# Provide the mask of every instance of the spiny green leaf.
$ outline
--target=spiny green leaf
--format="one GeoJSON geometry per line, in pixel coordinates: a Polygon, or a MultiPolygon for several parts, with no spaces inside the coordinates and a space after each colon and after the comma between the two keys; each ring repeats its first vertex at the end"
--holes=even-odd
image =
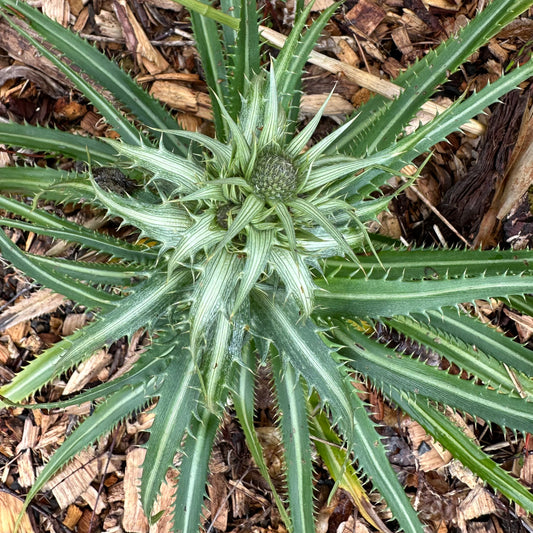
{"type": "Polygon", "coordinates": [[[197,368],[187,349],[188,334],[178,332],[177,335],[165,335],[166,356],[169,361],[164,373],[159,374],[162,384],[158,392],[158,401],[152,412],[154,419],[150,430],[150,437],[146,446],[146,454],[143,464],[143,471],[141,483],[141,493],[143,505],[146,515],[150,516],[152,508],[168,469],[171,465],[175,454],[180,448],[183,437],[191,422],[199,394],[197,368]]]}
{"type": "MultiPolygon", "coordinates": [[[[512,380],[507,369],[494,357],[490,357],[477,348],[463,342],[458,338],[452,336],[431,326],[423,318],[419,321],[404,316],[395,318],[383,320],[385,324],[419,344],[434,351],[444,358],[488,385],[504,393],[516,392],[518,387],[527,401],[533,401],[533,385],[529,379],[522,376],[514,375],[516,382],[512,380]]],[[[434,315],[439,314],[433,311],[434,315]]]]}
{"type": "Polygon", "coordinates": [[[402,409],[418,422],[439,442],[468,468],[484,480],[490,481],[491,485],[512,501],[516,502],[525,510],[533,513],[533,496],[527,488],[522,485],[505,471],[465,435],[463,431],[453,424],[440,412],[429,404],[427,399],[399,391],[394,388],[390,390],[390,396],[402,409]]]}
{"type": "MultiPolygon", "coordinates": [[[[114,164],[116,160],[116,153],[112,147],[97,139],[89,138],[58,130],[25,124],[7,123],[0,122],[0,135],[4,144],[16,147],[20,146],[40,152],[59,153],[82,161],[86,160],[88,152],[90,153],[92,162],[102,164],[114,164]]],[[[49,168],[44,172],[50,172],[49,168]]]]}
{"type": "Polygon", "coordinates": [[[112,310],[120,300],[120,296],[89,286],[76,280],[68,275],[63,274],[44,264],[34,260],[34,256],[23,253],[5,234],[0,227],[0,250],[4,258],[18,265],[24,270],[25,274],[44,284],[59,294],[78,301],[91,308],[98,308],[104,310],[112,310]]]}
{"type": "Polygon", "coordinates": [[[486,324],[481,323],[478,319],[460,312],[456,309],[443,308],[440,312],[427,311],[423,317],[417,317],[426,321],[430,321],[431,325],[458,337],[475,349],[479,349],[493,358],[529,376],[533,376],[533,359],[531,350],[499,332],[497,329],[486,324]]]}
{"type": "Polygon", "coordinates": [[[89,446],[101,436],[109,432],[128,416],[144,406],[157,391],[158,377],[154,376],[147,382],[141,382],[131,386],[127,386],[112,395],[99,405],[91,415],[78,427],[67,438],[47,463],[28,493],[23,510],[28,507],[32,499],[43,487],[50,478],[73,459],[75,455],[89,446]]]}
{"type": "Polygon", "coordinates": [[[415,359],[401,355],[371,339],[356,329],[345,324],[337,323],[338,327],[335,331],[336,338],[347,347],[342,351],[355,369],[371,378],[373,382],[387,394],[391,387],[429,398],[475,415],[487,421],[492,421],[504,426],[527,432],[533,432],[533,416],[530,403],[515,395],[505,394],[440,370],[415,359]]]}
{"type": "Polygon", "coordinates": [[[313,494],[312,463],[306,403],[302,386],[293,368],[280,357],[272,357],[271,362],[276,388],[283,440],[285,447],[284,454],[287,470],[290,474],[287,478],[289,505],[291,516],[292,530],[299,533],[315,533],[313,506],[313,494]]]}
{"type": "Polygon", "coordinates": [[[319,288],[315,295],[318,313],[323,316],[366,316],[370,317],[404,315],[457,304],[462,302],[523,293],[531,289],[531,280],[529,276],[511,276],[505,275],[469,278],[434,280],[422,280],[418,281],[361,279],[334,278],[328,281],[316,280],[316,284],[319,288]]]}
{"type": "Polygon", "coordinates": [[[26,367],[8,384],[0,388],[0,394],[12,401],[17,402],[31,395],[45,385],[52,379],[88,357],[96,350],[115,341],[121,337],[132,334],[138,329],[157,319],[158,315],[165,313],[167,308],[176,298],[175,291],[190,281],[190,273],[180,271],[169,279],[164,275],[155,275],[140,285],[134,293],[122,299],[115,307],[103,317],[74,333],[48,349],[26,367]]]}
{"type": "Polygon", "coordinates": [[[173,520],[173,531],[177,533],[197,533],[200,521],[200,514],[202,509],[208,470],[208,464],[219,423],[219,418],[209,410],[199,405],[198,409],[197,418],[192,421],[189,433],[184,445],[180,473],[180,479],[187,482],[178,482],[173,520]]]}

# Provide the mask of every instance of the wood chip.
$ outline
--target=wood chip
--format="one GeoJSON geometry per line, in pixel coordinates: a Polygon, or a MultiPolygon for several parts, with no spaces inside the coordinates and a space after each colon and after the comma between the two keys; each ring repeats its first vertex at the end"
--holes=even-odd
{"type": "Polygon", "coordinates": [[[209,502],[209,506],[211,518],[211,523],[214,528],[222,531],[226,531],[227,527],[229,511],[228,492],[227,482],[223,474],[211,474],[209,477],[208,488],[209,502]]]}
{"type": "Polygon", "coordinates": [[[70,13],[70,3],[66,0],[43,0],[41,5],[43,13],[63,26],[67,27],[69,21],[70,13]]]}
{"type": "Polygon", "coordinates": [[[360,0],[354,7],[347,12],[345,16],[348,22],[350,23],[365,36],[369,37],[386,15],[386,11],[371,0],[360,0]]]}
{"type": "Polygon", "coordinates": [[[506,185],[501,197],[497,218],[501,220],[507,215],[518,202],[521,197],[526,193],[533,182],[533,106],[530,107],[520,130],[518,139],[511,157],[511,167],[508,175],[506,179],[506,185]]]}
{"type": "Polygon", "coordinates": [[[472,473],[472,471],[463,465],[458,460],[452,459],[449,463],[447,467],[450,475],[456,478],[470,488],[473,489],[483,485],[483,483],[478,476],[472,473]]]}
{"type": "Polygon", "coordinates": [[[111,363],[113,357],[105,350],[99,350],[88,359],[80,364],[72,374],[70,378],[62,392],[62,396],[71,394],[80,390],[86,385],[103,369],[111,363]]]}
{"type": "Polygon", "coordinates": [[[153,512],[154,515],[164,510],[164,512],[160,519],[150,527],[150,533],[170,533],[173,531],[172,527],[173,507],[178,479],[178,472],[174,469],[169,469],[165,478],[165,482],[162,484],[160,493],[154,505],[153,512]]]}
{"type": "Polygon", "coordinates": [[[99,14],[95,15],[95,21],[102,36],[119,41],[123,41],[124,36],[121,24],[119,23],[115,14],[107,10],[102,9],[99,14]]]}
{"type": "Polygon", "coordinates": [[[57,423],[53,424],[50,428],[39,440],[37,448],[46,459],[51,454],[50,450],[55,448],[64,441],[68,423],[68,417],[64,415],[57,423]]]}
{"type": "Polygon", "coordinates": [[[421,471],[427,472],[439,469],[446,465],[452,459],[452,455],[430,437],[418,423],[407,418],[403,423],[407,426],[408,434],[413,446],[413,452],[417,455],[421,471]]]}
{"type": "Polygon", "coordinates": [[[353,113],[354,109],[352,104],[348,100],[337,94],[331,94],[331,98],[329,94],[304,94],[301,99],[300,112],[305,115],[315,115],[329,97],[324,113],[327,116],[345,116],[353,113]]]}
{"type": "Polygon", "coordinates": [[[5,331],[7,328],[11,328],[16,325],[47,313],[53,312],[62,304],[64,297],[48,289],[42,289],[31,294],[29,298],[22,299],[4,311],[0,316],[0,331],[5,331]]]}
{"type": "Polygon", "coordinates": [[[341,38],[339,39],[335,39],[337,47],[336,54],[339,60],[345,63],[354,67],[358,67],[360,62],[359,58],[357,54],[347,41],[345,38],[341,38]]]}
{"type": "Polygon", "coordinates": [[[22,438],[17,446],[16,451],[20,452],[27,449],[32,449],[37,446],[40,430],[38,426],[34,425],[30,418],[28,416],[25,420],[22,438]]]}
{"type": "Polygon", "coordinates": [[[471,491],[465,499],[459,506],[457,510],[457,519],[458,525],[462,532],[467,532],[467,521],[476,519],[483,516],[497,513],[497,508],[492,495],[485,489],[481,486],[477,486],[474,490],[471,491]]]}
{"type": "Polygon", "coordinates": [[[457,2],[453,0],[421,0],[427,8],[432,7],[452,11],[458,11],[461,6],[462,2],[457,2]]]}
{"type": "Polygon", "coordinates": [[[408,34],[406,28],[401,26],[392,30],[391,36],[394,42],[402,54],[408,59],[412,57],[414,49],[408,34]]]}
{"type": "Polygon", "coordinates": [[[155,81],[150,90],[151,95],[174,109],[194,114],[201,118],[212,120],[212,115],[209,94],[196,92],[186,86],[171,82],[165,81],[155,81]]]}
{"type": "MultiPolygon", "coordinates": [[[[6,492],[0,492],[0,525],[2,533],[10,533],[14,531],[16,521],[23,507],[23,502],[18,498],[6,492]]],[[[28,514],[24,513],[22,521],[19,526],[18,533],[35,533],[30,521],[28,514]]]]}
{"type": "Polygon", "coordinates": [[[138,488],[139,482],[142,472],[142,466],[146,452],[143,448],[134,447],[129,450],[126,457],[126,464],[124,482],[124,514],[122,524],[125,531],[129,533],[148,533],[149,529],[148,521],[143,511],[139,496],[138,488]]]}
{"type": "Polygon", "coordinates": [[[94,450],[88,449],[79,454],[64,468],[46,484],[45,490],[51,490],[60,508],[64,509],[76,501],[76,499],[87,491],[99,472],[99,461],[96,459],[94,450]]]}
{"type": "Polygon", "coordinates": [[[504,313],[515,322],[516,329],[519,335],[519,339],[520,343],[526,343],[533,335],[533,318],[526,315],[521,315],[513,312],[507,309],[504,309],[504,313]]]}
{"type": "Polygon", "coordinates": [[[33,458],[31,450],[28,449],[21,453],[17,456],[18,478],[18,482],[20,486],[25,488],[30,487],[35,483],[35,471],[33,465],[33,458]]]}
{"type": "Polygon", "coordinates": [[[12,341],[14,343],[20,346],[22,340],[28,333],[30,329],[30,324],[29,320],[24,322],[21,322],[15,325],[4,330],[4,332],[12,341]]]}
{"type": "Polygon", "coordinates": [[[63,521],[63,524],[70,529],[74,529],[81,517],[83,513],[79,507],[74,505],[70,505],[67,510],[67,513],[63,521]]]}
{"type": "Polygon", "coordinates": [[[81,313],[73,314],[68,314],[62,324],[61,335],[65,336],[69,336],[77,330],[82,328],[87,324],[88,318],[86,314],[81,313]]]}
{"type": "MultiPolygon", "coordinates": [[[[316,0],[313,5],[313,6],[311,10],[313,12],[320,12],[326,9],[332,5],[334,4],[334,0],[316,0]]],[[[306,6],[309,4],[310,0],[307,0],[304,2],[306,6]]]]}
{"type": "Polygon", "coordinates": [[[143,28],[136,18],[126,1],[127,0],[115,0],[113,4],[118,18],[122,25],[126,38],[126,45],[130,51],[136,54],[139,62],[147,69],[150,74],[156,74],[164,71],[168,69],[169,65],[163,56],[150,42],[143,28]]]}
{"type": "Polygon", "coordinates": [[[98,516],[107,506],[107,502],[105,494],[99,493],[95,487],[89,485],[88,489],[81,494],[81,498],[87,502],[91,509],[93,509],[98,516]]]}

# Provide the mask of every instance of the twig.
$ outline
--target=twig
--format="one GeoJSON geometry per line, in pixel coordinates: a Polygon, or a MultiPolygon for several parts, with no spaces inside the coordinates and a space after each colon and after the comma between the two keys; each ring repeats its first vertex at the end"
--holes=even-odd
{"type": "MultiPolygon", "coordinates": [[[[335,74],[343,74],[348,79],[365,88],[391,99],[397,98],[402,93],[402,88],[395,84],[335,59],[331,58],[316,51],[312,51],[309,57],[309,62],[335,74]]],[[[265,26],[260,26],[259,30],[262,37],[277,48],[283,47],[287,37],[265,26]]],[[[462,126],[463,130],[476,135],[482,135],[486,129],[479,121],[471,120],[462,126]]],[[[446,108],[440,105],[430,101],[422,105],[422,109],[433,117],[444,112],[446,108]]]]}

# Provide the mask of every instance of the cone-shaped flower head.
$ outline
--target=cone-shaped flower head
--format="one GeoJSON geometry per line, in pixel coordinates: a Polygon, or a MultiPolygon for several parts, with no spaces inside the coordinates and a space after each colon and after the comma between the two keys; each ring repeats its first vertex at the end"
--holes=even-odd
{"type": "Polygon", "coordinates": [[[252,174],[252,183],[254,187],[254,192],[262,198],[270,200],[287,200],[295,194],[298,183],[298,171],[293,161],[283,153],[279,153],[275,151],[266,151],[258,156],[252,174]]]}

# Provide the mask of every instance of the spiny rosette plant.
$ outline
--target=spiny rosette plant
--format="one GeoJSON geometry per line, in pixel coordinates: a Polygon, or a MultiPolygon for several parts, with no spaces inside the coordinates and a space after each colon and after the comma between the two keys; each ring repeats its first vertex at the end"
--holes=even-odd
{"type": "Polygon", "coordinates": [[[103,347],[144,327],[152,339],[128,373],[60,402],[37,405],[42,409],[96,401],[96,407],[55,452],[27,496],[26,507],[48,480],[78,453],[140,409],[149,407],[154,415],[139,490],[149,518],[161,485],[177,451],[181,453],[179,478],[173,512],[173,531],[196,533],[199,526],[210,454],[225,407],[232,404],[256,463],[272,489],[273,499],[290,531],[314,532],[312,452],[315,448],[340,486],[349,490],[366,519],[383,531],[387,530],[366,498],[353,466],[383,495],[400,528],[413,533],[423,528],[389,462],[370,410],[352,384],[365,378],[420,424],[478,476],[528,511],[533,511],[533,496],[447,418],[444,405],[517,431],[533,432],[532,393],[533,358],[529,350],[476,320],[459,303],[499,297],[523,312],[531,311],[532,251],[409,250],[368,234],[365,225],[387,207],[390,198],[380,195],[380,186],[448,135],[533,74],[532,61],[519,66],[479,92],[466,97],[409,136],[403,129],[449,73],[533,2],[513,0],[493,1],[465,28],[396,79],[403,93],[393,102],[377,95],[328,137],[311,144],[324,109],[302,128],[298,122],[301,75],[316,40],[337,5],[327,9],[305,30],[311,7],[297,1],[295,26],[275,60],[261,59],[256,3],[223,1],[221,11],[193,0],[187,0],[198,49],[211,92],[216,138],[179,129],[172,116],[100,52],[23,2],[0,0],[3,17],[66,75],[94,105],[121,139],[88,139],[61,131],[11,123],[0,123],[0,140],[12,146],[58,154],[85,163],[84,172],[26,166],[0,168],[0,208],[12,215],[0,220],[3,227],[27,230],[98,252],[107,262],[44,257],[25,253],[0,231],[1,256],[30,277],[97,314],[92,322],[42,353],[0,390],[4,408],[20,404],[103,347]],[[257,365],[270,365],[285,453],[287,507],[271,481],[254,426],[254,384],[257,365]],[[466,380],[396,351],[377,339],[377,322],[438,353],[472,377],[466,380]],[[122,239],[75,224],[44,208],[47,204],[86,203],[129,228],[122,239]],[[115,97],[113,104],[103,97],[102,87],[115,97]]]}

